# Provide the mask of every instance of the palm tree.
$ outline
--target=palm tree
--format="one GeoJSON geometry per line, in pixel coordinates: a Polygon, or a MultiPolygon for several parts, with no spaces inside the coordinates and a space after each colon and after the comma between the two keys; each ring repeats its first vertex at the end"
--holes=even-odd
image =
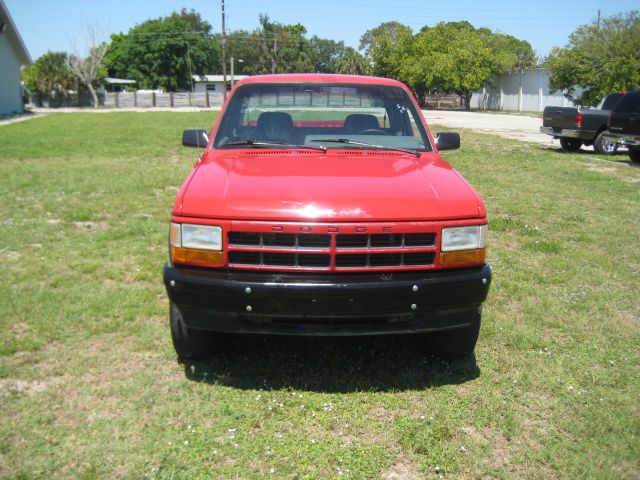
{"type": "Polygon", "coordinates": [[[343,74],[366,75],[370,73],[370,66],[364,56],[351,47],[347,47],[341,57],[336,61],[336,73],[343,74]]]}

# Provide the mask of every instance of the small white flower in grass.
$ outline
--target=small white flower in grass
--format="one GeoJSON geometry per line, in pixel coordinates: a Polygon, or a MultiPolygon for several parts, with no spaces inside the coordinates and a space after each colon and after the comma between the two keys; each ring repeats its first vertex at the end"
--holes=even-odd
{"type": "Polygon", "coordinates": [[[310,442],[312,444],[316,444],[316,440],[315,439],[311,439],[310,442]]]}
{"type": "Polygon", "coordinates": [[[276,469],[272,467],[271,469],[270,467],[269,473],[274,474],[276,470],[276,469]]]}
{"type": "Polygon", "coordinates": [[[261,399],[261,395],[260,394],[256,396],[255,399],[257,401],[261,399]]]}
{"type": "Polygon", "coordinates": [[[184,445],[187,446],[189,445],[189,441],[187,440],[188,441],[184,441],[184,445]]]}
{"type": "Polygon", "coordinates": [[[229,428],[228,431],[230,433],[236,432],[236,428],[229,428]]]}
{"type": "Polygon", "coordinates": [[[461,452],[464,453],[468,450],[463,446],[461,446],[460,449],[461,452]]]}
{"type": "Polygon", "coordinates": [[[421,420],[425,420],[426,418],[426,416],[422,415],[420,417],[421,420]]]}
{"type": "Polygon", "coordinates": [[[574,387],[571,385],[570,384],[567,388],[567,390],[571,392],[572,391],[574,390],[574,387]]]}

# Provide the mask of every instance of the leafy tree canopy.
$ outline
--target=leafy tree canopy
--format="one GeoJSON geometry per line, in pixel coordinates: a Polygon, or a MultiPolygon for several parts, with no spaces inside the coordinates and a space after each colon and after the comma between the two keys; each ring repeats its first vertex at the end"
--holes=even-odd
{"type": "Polygon", "coordinates": [[[618,15],[610,17],[581,26],[570,35],[568,45],[563,48],[555,47],[545,61],[545,68],[550,74],[550,88],[556,91],[566,89],[566,96],[582,105],[589,106],[596,106],[603,96],[614,91],[640,87],[640,19],[638,11],[632,11],[624,15],[618,15]],[[576,87],[583,89],[581,94],[577,96],[576,87]]]}
{"type": "Polygon", "coordinates": [[[396,21],[385,22],[363,34],[360,40],[360,49],[365,52],[365,56],[373,62],[372,72],[378,76],[398,78],[400,62],[404,56],[405,50],[408,50],[413,34],[411,28],[396,21]]]}
{"type": "Polygon", "coordinates": [[[426,26],[413,35],[411,29],[397,22],[387,22],[365,33],[361,39],[360,47],[369,55],[374,63],[373,69],[376,74],[395,78],[409,85],[419,96],[429,91],[444,93],[455,92],[465,96],[468,104],[472,92],[499,75],[515,68],[525,68],[535,64],[535,55],[529,43],[508,35],[495,33],[485,28],[477,29],[467,21],[458,22],[441,22],[432,27],[426,26]]]}
{"type": "MultiPolygon", "coordinates": [[[[202,20],[198,12],[183,10],[179,13],[175,12],[167,17],[147,21],[135,26],[126,34],[112,35],[110,48],[105,57],[105,62],[111,76],[135,79],[140,88],[163,88],[167,90],[190,89],[190,72],[195,75],[222,72],[221,35],[212,33],[210,24],[202,20]]],[[[234,57],[234,74],[252,74],[302,72],[314,72],[333,73],[337,70],[338,61],[345,52],[344,43],[313,36],[308,39],[306,28],[300,24],[283,24],[271,20],[267,14],[259,16],[259,27],[252,31],[240,30],[227,33],[226,46],[227,61],[234,57]]],[[[351,59],[356,58],[357,52],[348,52],[351,59]]],[[[363,70],[360,65],[355,71],[363,70]]]]}
{"type": "Polygon", "coordinates": [[[220,60],[220,42],[218,38],[211,35],[211,25],[200,17],[199,12],[183,10],[165,17],[146,21],[130,29],[128,33],[112,34],[110,47],[105,57],[105,64],[111,76],[136,80],[140,89],[162,88],[169,91],[191,88],[191,74],[215,72],[219,70],[220,60]]]}

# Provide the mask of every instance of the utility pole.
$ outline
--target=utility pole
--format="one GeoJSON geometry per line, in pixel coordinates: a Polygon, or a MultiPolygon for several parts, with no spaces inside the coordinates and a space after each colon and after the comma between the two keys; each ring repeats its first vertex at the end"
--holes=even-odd
{"type": "Polygon", "coordinates": [[[600,9],[598,9],[598,14],[597,21],[598,29],[600,29],[600,25],[601,13],[600,9]]]}
{"type": "Polygon", "coordinates": [[[221,0],[222,25],[222,40],[221,44],[222,50],[222,59],[223,81],[223,92],[224,97],[225,101],[227,97],[227,84],[226,53],[225,49],[226,43],[225,15],[225,9],[224,0],[221,0]]]}

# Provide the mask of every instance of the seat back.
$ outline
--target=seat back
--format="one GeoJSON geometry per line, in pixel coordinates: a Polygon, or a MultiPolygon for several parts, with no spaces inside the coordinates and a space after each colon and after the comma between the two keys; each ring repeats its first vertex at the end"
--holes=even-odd
{"type": "Polygon", "coordinates": [[[368,114],[351,114],[346,117],[344,121],[344,127],[345,133],[356,134],[363,131],[371,129],[380,129],[380,127],[377,119],[374,115],[368,114]]]}
{"type": "Polygon", "coordinates": [[[294,131],[292,118],[289,114],[282,112],[263,112],[258,118],[256,128],[255,140],[258,141],[293,143],[294,131]]]}

